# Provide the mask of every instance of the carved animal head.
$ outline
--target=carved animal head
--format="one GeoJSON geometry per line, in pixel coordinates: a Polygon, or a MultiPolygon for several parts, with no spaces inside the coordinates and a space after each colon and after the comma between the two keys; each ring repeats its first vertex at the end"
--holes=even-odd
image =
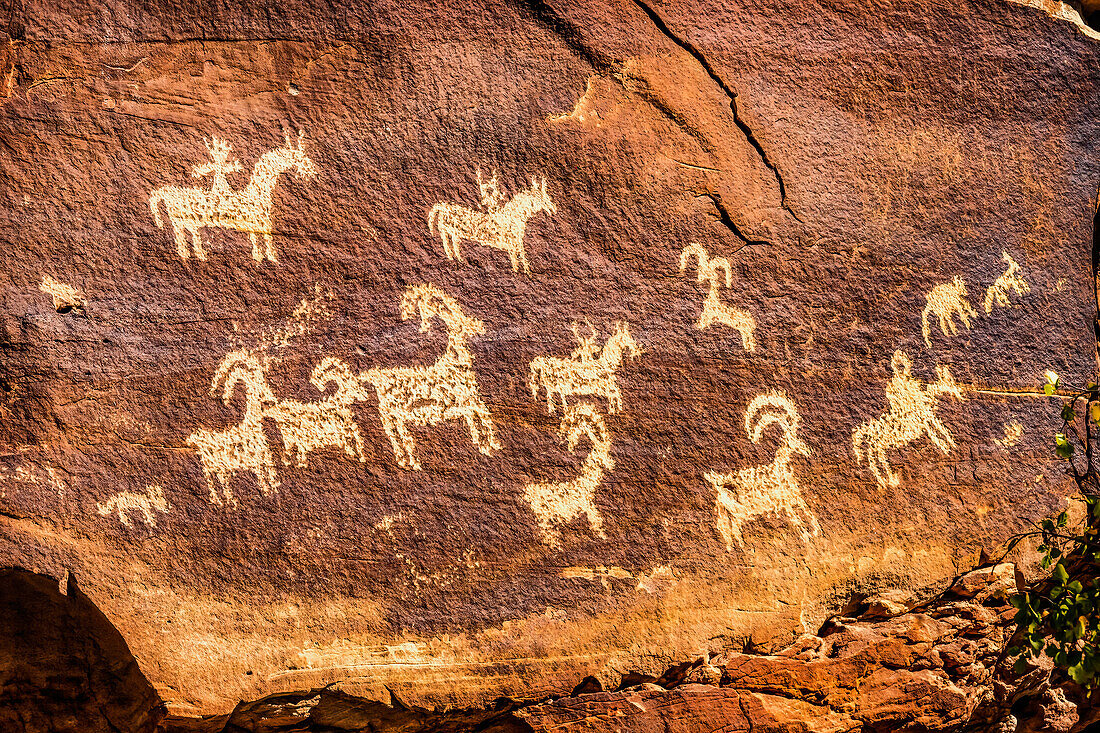
{"type": "Polygon", "coordinates": [[[680,257],[680,274],[684,273],[688,264],[693,256],[697,257],[697,281],[701,283],[705,281],[705,272],[707,268],[708,259],[708,255],[705,249],[700,244],[692,242],[685,246],[682,251],[680,257]]]}
{"type": "Polygon", "coordinates": [[[607,344],[615,344],[621,351],[625,352],[632,358],[636,357],[641,354],[641,349],[631,335],[627,323],[621,321],[616,323],[614,331],[607,344]]]}
{"type": "Polygon", "coordinates": [[[325,392],[329,384],[335,384],[338,401],[345,402],[364,401],[370,398],[368,391],[364,388],[363,383],[351,370],[349,366],[342,360],[332,357],[326,357],[311,371],[310,382],[318,391],[325,392]]]}
{"type": "Polygon", "coordinates": [[[557,213],[556,206],[550,198],[546,190],[547,180],[545,176],[540,183],[532,176],[530,192],[534,202],[537,206],[536,211],[544,211],[552,215],[557,213]]]}
{"type": "Polygon", "coordinates": [[[430,329],[432,317],[439,316],[452,336],[467,337],[484,334],[485,327],[482,321],[465,316],[459,304],[451,297],[432,284],[409,286],[404,295],[401,304],[401,316],[404,321],[418,313],[421,319],[420,332],[426,332],[430,329]]]}
{"type": "Polygon", "coordinates": [[[797,435],[801,420],[792,401],[782,391],[770,391],[753,398],[746,411],[745,426],[746,431],[754,443],[761,441],[765,429],[772,425],[777,425],[783,430],[785,443],[789,449],[808,457],[812,454],[811,449],[797,435]]]}
{"type": "Polygon", "coordinates": [[[938,394],[945,394],[953,396],[961,401],[965,399],[960,388],[954,379],[947,365],[936,365],[935,370],[937,377],[937,381],[929,386],[929,391],[938,394]]]}
{"type": "Polygon", "coordinates": [[[313,163],[305,154],[303,148],[304,131],[300,130],[298,135],[296,147],[292,142],[290,134],[286,132],[285,137],[286,145],[282,150],[288,155],[287,166],[289,168],[293,167],[298,178],[310,178],[316,175],[317,171],[313,163]]]}
{"type": "Polygon", "coordinates": [[[582,438],[587,438],[593,447],[593,452],[597,454],[603,467],[608,470],[613,469],[614,463],[609,454],[610,436],[602,416],[594,404],[586,402],[582,402],[567,407],[561,426],[561,434],[565,438],[569,452],[574,452],[582,438]]]}
{"type": "Polygon", "coordinates": [[[967,291],[964,280],[957,274],[950,282],[950,290],[960,297],[967,297],[967,291]]]}
{"type": "Polygon", "coordinates": [[[216,394],[220,385],[222,389],[222,400],[227,406],[234,394],[238,383],[244,383],[249,401],[256,401],[262,405],[274,405],[277,400],[266,382],[265,367],[254,353],[246,349],[226,354],[215,373],[211,385],[211,395],[216,394]]]}

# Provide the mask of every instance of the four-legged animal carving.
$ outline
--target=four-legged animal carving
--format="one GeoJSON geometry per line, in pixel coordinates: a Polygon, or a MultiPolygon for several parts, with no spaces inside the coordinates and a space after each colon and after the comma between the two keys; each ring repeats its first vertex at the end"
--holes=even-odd
{"type": "Polygon", "coordinates": [[[170,507],[165,497],[162,486],[151,485],[146,487],[145,492],[122,491],[112,496],[105,502],[96,504],[97,512],[105,517],[115,511],[121,523],[127,527],[132,526],[128,514],[133,511],[139,512],[144,522],[150,527],[155,527],[156,521],[154,511],[166,513],[170,507]]]}
{"type": "Polygon", "coordinates": [[[308,453],[319,448],[328,447],[342,448],[349,457],[365,462],[363,440],[351,409],[352,403],[369,399],[371,394],[363,388],[360,381],[343,361],[327,356],[312,371],[310,381],[317,390],[324,391],[330,382],[336,385],[335,393],[316,402],[305,403],[292,400],[283,400],[264,410],[264,416],[273,419],[278,426],[284,443],[283,463],[290,464],[290,454],[294,452],[297,467],[305,466],[308,453]]]}
{"type": "Polygon", "coordinates": [[[622,398],[616,375],[625,351],[633,358],[642,352],[630,334],[627,323],[619,322],[601,350],[595,346],[595,332],[588,338],[580,338],[575,322],[572,329],[580,345],[568,358],[540,356],[531,361],[528,384],[533,396],[537,399],[540,388],[546,391],[549,413],[554,411],[554,394],[559,395],[564,409],[567,405],[567,397],[579,394],[607,398],[609,414],[619,412],[622,408],[622,398]]]}
{"type": "Polygon", "coordinates": [[[680,260],[680,273],[684,273],[692,256],[697,256],[697,282],[709,282],[709,288],[696,328],[703,330],[715,323],[720,323],[735,329],[740,333],[743,348],[752,353],[755,349],[754,333],[756,325],[755,320],[748,312],[731,307],[721,302],[718,294],[723,272],[726,289],[731,287],[731,269],[728,260],[720,257],[708,259],[708,254],[702,246],[696,243],[690,243],[682,250],[680,260]]]}
{"type": "Polygon", "coordinates": [[[1020,267],[1007,252],[1003,250],[1002,258],[1008,266],[1007,270],[999,276],[987,290],[984,302],[984,309],[987,314],[991,313],[995,305],[1005,307],[1010,306],[1009,293],[1013,292],[1017,295],[1022,296],[1030,292],[1030,287],[1020,274],[1020,267]]]}
{"type": "Polygon", "coordinates": [[[927,346],[931,347],[929,315],[933,314],[937,316],[941,330],[947,337],[959,334],[952,317],[957,315],[968,330],[970,326],[969,316],[978,316],[967,299],[967,290],[964,282],[960,276],[955,276],[952,280],[934,286],[927,296],[927,304],[921,315],[923,336],[927,346]]]}
{"type": "Polygon", "coordinates": [[[157,226],[163,227],[159,206],[164,205],[173,229],[178,255],[186,260],[192,251],[197,259],[206,260],[206,252],[202,245],[200,229],[218,227],[248,233],[254,259],[260,263],[265,258],[276,263],[276,254],[272,239],[272,194],[279,175],[293,168],[299,178],[313,177],[317,170],[302,150],[302,132],[295,147],[287,134],[285,146],[265,153],[255,164],[250,180],[246,187],[237,191],[230,190],[225,174],[241,170],[239,161],[227,162],[232,147],[216,138],[206,145],[214,162],[196,167],[191,175],[198,177],[214,174],[211,190],[167,186],[156,189],[150,194],[149,205],[157,226]],[[261,251],[258,238],[262,235],[265,247],[261,251]],[[190,252],[186,240],[188,233],[192,239],[190,252]]]}
{"type": "Polygon", "coordinates": [[[852,441],[857,463],[866,462],[880,486],[898,486],[900,479],[892,472],[885,451],[904,446],[926,435],[945,456],[956,445],[950,433],[934,414],[940,395],[950,395],[960,400],[964,399],[947,366],[936,366],[937,382],[926,385],[911,376],[912,361],[904,351],[894,351],[891,364],[894,375],[885,388],[890,410],[880,417],[861,424],[853,433],[852,441]]]}
{"type": "Polygon", "coordinates": [[[717,491],[716,508],[718,530],[731,551],[735,542],[743,547],[742,528],[747,522],[770,513],[783,513],[799,531],[804,541],[808,543],[811,535],[817,536],[820,531],[816,517],[803,498],[790,462],[796,453],[809,457],[812,450],[797,436],[800,420],[794,405],[782,392],[772,392],[756,396],[747,407],[744,429],[755,444],[759,442],[765,429],[776,424],[782,431],[781,443],[771,464],[743,469],[735,473],[708,472],[703,476],[717,491]],[[809,531],[803,521],[803,516],[809,525],[809,531]]]}
{"type": "Polygon", "coordinates": [[[508,252],[514,273],[522,265],[524,273],[529,274],[529,267],[523,240],[528,219],[540,212],[556,214],[556,207],[547,193],[545,177],[540,184],[533,178],[531,188],[517,192],[508,203],[500,203],[503,199],[498,187],[496,173],[488,184],[482,182],[479,170],[477,174],[484,211],[477,211],[452,203],[440,203],[433,206],[428,215],[429,230],[441,238],[447,258],[461,261],[460,243],[464,239],[508,252]]]}
{"type": "Polygon", "coordinates": [[[560,547],[560,537],[556,525],[564,524],[583,514],[587,517],[593,533],[604,538],[601,515],[593,502],[593,496],[605,472],[613,469],[614,462],[610,455],[610,436],[603,419],[593,404],[586,402],[567,407],[564,412],[560,432],[571,452],[575,451],[580,439],[585,436],[592,445],[592,450],[583,462],[579,476],[571,481],[555,483],[536,483],[527,485],[524,495],[536,517],[543,540],[552,547],[560,547]]]}
{"type": "Polygon", "coordinates": [[[467,422],[473,443],[486,455],[500,447],[495,438],[490,412],[479,396],[476,377],[471,367],[473,358],[466,344],[468,339],[486,332],[481,320],[466,317],[458,303],[433,285],[411,286],[405,293],[401,306],[401,318],[407,320],[419,311],[422,333],[430,328],[433,317],[439,317],[447,327],[448,341],[443,353],[433,365],[369,370],[358,377],[377,389],[382,425],[391,442],[398,464],[403,468],[421,470],[415,454],[415,444],[407,424],[433,425],[442,421],[462,418],[467,422]]]}
{"type": "Polygon", "coordinates": [[[198,451],[209,490],[211,503],[221,505],[222,501],[215,490],[214,478],[220,483],[226,501],[231,505],[237,505],[228,482],[236,472],[250,472],[255,476],[260,492],[265,496],[277,490],[279,483],[263,426],[264,411],[275,405],[276,399],[266,382],[263,366],[255,355],[246,351],[237,351],[229,354],[223,359],[212,380],[211,395],[215,394],[219,386],[224,384],[222,399],[228,405],[239,383],[245,385],[246,395],[245,413],[241,423],[220,431],[200,429],[189,436],[185,441],[198,451]]]}

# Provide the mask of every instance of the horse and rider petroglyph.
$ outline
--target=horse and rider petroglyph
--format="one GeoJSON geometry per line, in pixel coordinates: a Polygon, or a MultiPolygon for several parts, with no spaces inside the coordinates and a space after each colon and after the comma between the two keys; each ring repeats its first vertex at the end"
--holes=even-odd
{"type": "Polygon", "coordinates": [[[608,413],[616,413],[622,410],[622,396],[617,381],[617,371],[621,365],[624,353],[632,358],[636,357],[642,352],[630,334],[628,325],[624,322],[619,322],[601,349],[596,346],[597,335],[594,330],[589,337],[581,337],[575,322],[572,330],[580,345],[569,357],[562,358],[558,357],[540,356],[531,361],[528,384],[533,397],[537,399],[540,390],[545,390],[549,413],[554,413],[555,395],[559,395],[563,408],[568,407],[567,398],[575,396],[591,396],[608,399],[608,413]]]}
{"type": "Polygon", "coordinates": [[[521,265],[525,274],[531,274],[523,240],[528,220],[542,211],[552,216],[558,210],[546,191],[546,178],[539,183],[535,178],[531,178],[531,187],[518,192],[505,203],[496,172],[488,182],[483,181],[479,169],[477,176],[481,197],[481,212],[453,203],[436,203],[428,214],[429,231],[440,237],[447,258],[462,261],[460,244],[463,239],[508,252],[513,272],[518,272],[521,265]]]}
{"type": "Polygon", "coordinates": [[[900,480],[892,471],[885,451],[902,447],[927,435],[933,444],[946,456],[956,445],[948,429],[940,422],[935,413],[941,395],[950,395],[961,401],[965,398],[946,365],[936,365],[937,381],[927,385],[911,376],[912,361],[906,352],[899,350],[892,355],[891,366],[894,374],[885,389],[889,410],[880,416],[863,423],[853,431],[852,442],[857,463],[866,462],[880,486],[899,486],[900,480]]]}
{"type": "Polygon", "coordinates": [[[228,183],[227,174],[242,170],[241,163],[228,160],[232,147],[216,137],[205,143],[213,161],[197,166],[191,171],[194,178],[212,177],[211,189],[165,186],[154,190],[149,197],[149,205],[158,228],[163,226],[160,209],[163,204],[172,228],[179,256],[186,261],[192,253],[198,261],[207,259],[200,232],[204,228],[223,228],[248,233],[252,249],[252,256],[258,263],[265,259],[274,263],[277,259],[272,237],[272,195],[279,176],[290,169],[300,178],[312,178],[316,173],[316,167],[303,151],[303,132],[299,132],[296,146],[288,133],[285,146],[264,153],[254,166],[250,180],[244,188],[234,191],[228,183]],[[191,240],[190,250],[187,244],[188,234],[191,240]]]}

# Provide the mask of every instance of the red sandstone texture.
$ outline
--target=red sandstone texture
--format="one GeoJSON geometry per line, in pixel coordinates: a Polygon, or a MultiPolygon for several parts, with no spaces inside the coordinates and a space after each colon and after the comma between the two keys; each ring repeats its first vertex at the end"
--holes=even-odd
{"type": "MultiPolygon", "coordinates": [[[[171,714],[226,715],[238,702],[334,686],[349,696],[423,709],[486,709],[496,698],[559,699],[589,675],[608,691],[692,659],[717,659],[745,685],[659,693],[682,710],[786,710],[776,718],[820,715],[823,726],[876,725],[898,679],[928,702],[927,720],[954,726],[978,704],[955,677],[972,652],[942,620],[914,616],[882,642],[839,628],[808,654],[797,673],[764,656],[738,661],[730,649],[781,652],[859,595],[941,589],[958,567],[1034,520],[1062,508],[1071,489],[1047,444],[1060,404],[1036,393],[1047,369],[1080,383],[1095,372],[1094,220],[1100,169],[1096,155],[1098,40],[1059,5],[970,2],[700,4],[539,0],[470,4],[284,2],[234,6],[112,0],[11,5],[0,52],[0,566],[71,578],[114,626],[171,714]],[[943,662],[906,671],[915,645],[943,662]],[[815,686],[842,666],[853,688],[815,686]]],[[[601,706],[636,718],[664,705],[647,689],[598,693],[601,706]]],[[[579,719],[596,697],[523,708],[527,725],[579,719]]]]}

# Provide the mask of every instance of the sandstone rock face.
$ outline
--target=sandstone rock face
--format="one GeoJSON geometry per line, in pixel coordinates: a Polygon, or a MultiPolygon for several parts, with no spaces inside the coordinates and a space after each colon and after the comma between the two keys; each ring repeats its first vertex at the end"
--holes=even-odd
{"type": "MultiPolygon", "coordinates": [[[[1036,390],[1047,369],[1080,383],[1095,371],[1094,219],[1098,181],[1097,40],[1054,12],[1005,2],[860,4],[520,1],[469,5],[293,2],[232,8],[112,0],[15,5],[0,54],[0,195],[0,563],[60,578],[70,572],[119,631],[172,713],[225,715],[241,700],[338,684],[344,694],[417,706],[484,706],[501,695],[532,700],[569,693],[587,675],[609,690],[711,653],[783,650],[853,594],[928,587],[1029,521],[1062,507],[1070,489],[1047,446],[1059,405],[1036,390]]],[[[896,683],[929,692],[928,721],[953,721],[976,704],[960,686],[976,654],[948,622],[918,613],[895,621],[902,641],[882,641],[859,625],[839,627],[795,674],[783,659],[729,657],[674,693],[685,710],[788,710],[840,731],[860,710],[889,711],[896,683]],[[902,674],[916,647],[941,662],[902,674]],[[774,676],[797,682],[800,699],[775,695],[774,676]],[[853,690],[820,688],[844,664],[853,690]],[[705,685],[715,674],[744,681],[736,691],[705,685]],[[861,670],[888,658],[889,677],[861,670]]],[[[657,691],[592,692],[630,716],[657,691]]],[[[563,704],[539,714],[552,723],[584,711],[563,704]]]]}

